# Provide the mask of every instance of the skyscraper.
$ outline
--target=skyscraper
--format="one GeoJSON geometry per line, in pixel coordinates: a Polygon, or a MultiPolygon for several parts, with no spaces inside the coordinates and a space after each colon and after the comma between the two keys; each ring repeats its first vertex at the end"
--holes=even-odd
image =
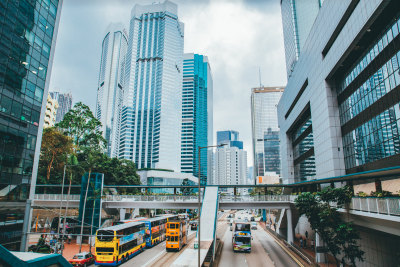
{"type": "Polygon", "coordinates": [[[282,18],[285,50],[286,60],[287,76],[290,76],[299,57],[300,53],[312,26],[316,18],[323,1],[324,0],[281,0],[282,18]]]}
{"type": "Polygon", "coordinates": [[[211,183],[221,185],[238,185],[247,184],[247,152],[240,148],[236,145],[233,145],[233,142],[239,142],[239,133],[235,131],[229,130],[231,131],[221,131],[217,132],[217,140],[219,136],[221,139],[218,141],[225,141],[226,146],[218,147],[214,156],[214,176],[211,183]],[[226,140],[227,137],[235,140],[226,140]]]}
{"type": "Polygon", "coordinates": [[[95,116],[102,124],[101,128],[103,135],[107,142],[107,154],[112,157],[117,157],[119,149],[119,135],[124,85],[124,77],[125,60],[128,42],[126,30],[122,24],[111,23],[107,28],[102,44],[102,50],[99,75],[95,116]]]}
{"type": "Polygon", "coordinates": [[[56,92],[50,92],[50,95],[52,98],[57,100],[59,107],[57,110],[56,120],[55,122],[57,123],[63,120],[63,119],[65,115],[72,107],[72,94],[70,93],[62,93],[58,91],[54,91],[56,92]]]}
{"type": "Polygon", "coordinates": [[[184,30],[183,25],[178,19],[177,12],[177,5],[167,0],[163,3],[148,5],[135,5],[132,11],[131,16],[125,78],[126,86],[121,123],[122,125],[119,157],[134,160],[138,168],[158,168],[180,171],[182,106],[182,71],[184,30]]]}
{"type": "Polygon", "coordinates": [[[218,131],[217,134],[217,145],[226,144],[224,145],[229,145],[232,147],[236,147],[240,149],[243,149],[243,142],[241,141],[239,141],[239,132],[232,130],[227,130],[223,131],[218,131]]]}
{"type": "MultiPolygon", "coordinates": [[[[181,171],[198,176],[198,147],[204,147],[212,144],[213,131],[213,84],[210,66],[206,56],[190,53],[184,54],[183,69],[182,104],[182,117],[181,171]]],[[[200,173],[202,183],[206,185],[208,174],[208,153],[206,149],[202,149],[200,153],[201,167],[200,173]]]]}
{"type": "Polygon", "coordinates": [[[26,235],[20,234],[29,230],[31,213],[30,202],[26,199],[33,199],[36,183],[38,166],[48,89],[62,1],[57,0],[39,1],[19,1],[1,0],[0,5],[0,38],[1,42],[0,57],[0,207],[10,207],[0,209],[0,244],[13,250],[25,249],[26,235]]]}
{"type": "Polygon", "coordinates": [[[252,128],[254,178],[258,176],[263,176],[268,172],[273,172],[276,174],[280,174],[279,137],[279,130],[277,112],[277,106],[284,90],[284,87],[260,87],[252,89],[251,100],[252,128]]]}
{"type": "Polygon", "coordinates": [[[43,127],[45,128],[54,126],[56,122],[56,116],[58,111],[59,105],[57,100],[53,98],[52,98],[50,94],[48,94],[46,104],[46,108],[44,120],[44,125],[43,127]]]}

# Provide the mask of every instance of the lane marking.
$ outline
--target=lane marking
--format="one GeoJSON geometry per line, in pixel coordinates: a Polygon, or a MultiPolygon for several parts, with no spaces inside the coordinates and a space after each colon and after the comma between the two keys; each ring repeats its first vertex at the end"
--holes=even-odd
{"type": "Polygon", "coordinates": [[[292,255],[292,253],[288,251],[286,247],[285,247],[277,241],[275,237],[274,237],[266,231],[263,229],[266,233],[272,237],[275,243],[276,243],[291,257],[299,266],[304,267],[305,267],[297,258],[292,255]]]}
{"type": "Polygon", "coordinates": [[[143,265],[143,267],[144,267],[148,266],[156,260],[164,253],[166,253],[165,249],[164,251],[163,249],[162,251],[152,258],[143,265]]]}

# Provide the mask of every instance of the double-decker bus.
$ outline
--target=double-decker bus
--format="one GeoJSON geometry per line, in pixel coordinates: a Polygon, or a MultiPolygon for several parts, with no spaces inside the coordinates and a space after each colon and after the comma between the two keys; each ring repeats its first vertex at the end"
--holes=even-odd
{"type": "Polygon", "coordinates": [[[236,252],[236,251],[251,252],[251,239],[252,241],[251,232],[251,226],[249,222],[235,222],[233,226],[233,232],[232,241],[233,251],[236,252]]]}
{"type": "Polygon", "coordinates": [[[99,265],[116,266],[126,261],[135,255],[143,251],[146,245],[145,242],[145,222],[131,222],[118,225],[112,226],[97,230],[95,244],[95,264],[99,265]]]}
{"type": "Polygon", "coordinates": [[[155,218],[149,219],[142,221],[145,223],[146,229],[146,235],[145,239],[146,243],[146,247],[150,248],[159,243],[165,240],[166,226],[167,221],[167,217],[157,217],[155,218]]]}
{"type": "Polygon", "coordinates": [[[138,218],[128,219],[122,220],[114,222],[113,223],[112,225],[116,225],[132,222],[136,222],[141,221],[149,219],[145,217],[136,217],[138,218]]]}
{"type": "Polygon", "coordinates": [[[180,220],[179,219],[179,215],[173,214],[164,214],[166,215],[161,215],[161,217],[163,217],[167,218],[168,223],[170,221],[180,220]]]}
{"type": "Polygon", "coordinates": [[[188,222],[186,219],[181,219],[179,220],[171,220],[167,222],[166,237],[166,250],[169,251],[175,250],[177,251],[181,250],[181,248],[187,244],[188,222]]]}

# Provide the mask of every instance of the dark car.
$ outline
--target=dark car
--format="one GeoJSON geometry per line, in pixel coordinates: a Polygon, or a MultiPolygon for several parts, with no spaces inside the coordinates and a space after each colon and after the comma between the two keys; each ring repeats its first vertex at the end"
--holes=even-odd
{"type": "Polygon", "coordinates": [[[255,219],[253,216],[250,218],[250,222],[251,220],[252,222],[256,220],[255,219]]]}
{"type": "Polygon", "coordinates": [[[193,230],[197,230],[197,225],[198,225],[197,221],[191,221],[190,224],[190,229],[193,230]]]}
{"type": "Polygon", "coordinates": [[[90,265],[94,263],[94,255],[89,252],[81,252],[83,253],[76,254],[73,258],[69,260],[69,264],[70,262],[72,266],[83,266],[85,267],[90,265]]]}

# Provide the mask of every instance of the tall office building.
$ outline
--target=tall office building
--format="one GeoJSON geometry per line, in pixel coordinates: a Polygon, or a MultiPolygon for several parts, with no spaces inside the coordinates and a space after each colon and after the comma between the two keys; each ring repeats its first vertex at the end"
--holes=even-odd
{"type": "Polygon", "coordinates": [[[119,156],[134,161],[138,168],[155,168],[170,169],[180,171],[181,147],[182,97],[182,77],[184,29],[183,24],[178,20],[177,11],[177,5],[167,0],[163,3],[148,5],[135,5],[131,13],[129,37],[126,67],[126,87],[121,121],[122,127],[120,140],[121,140],[119,156]]]}
{"type": "Polygon", "coordinates": [[[56,121],[56,116],[58,111],[59,105],[57,100],[53,98],[52,98],[50,94],[48,94],[47,99],[45,115],[44,120],[44,128],[51,127],[52,127],[55,125],[56,121]]]}
{"type": "Polygon", "coordinates": [[[65,115],[72,107],[72,94],[70,93],[62,93],[58,91],[53,91],[55,92],[50,92],[50,95],[52,98],[57,100],[59,107],[57,110],[56,120],[55,122],[57,123],[63,120],[63,119],[65,115]]]}
{"type": "Polygon", "coordinates": [[[293,71],[302,49],[313,24],[316,18],[323,1],[324,0],[281,0],[281,4],[283,28],[285,51],[286,60],[287,76],[289,77],[293,71]]]}
{"type": "MultiPolygon", "coordinates": [[[[394,193],[398,192],[400,184],[400,108],[399,104],[400,100],[400,6],[397,0],[345,1],[325,0],[305,42],[295,70],[290,78],[278,106],[278,115],[280,130],[282,177],[284,183],[305,182],[312,180],[314,184],[338,186],[349,185],[356,194],[361,191],[365,193],[387,191],[394,193]]],[[[396,244],[400,242],[400,226],[397,213],[388,212],[393,206],[389,199],[383,200],[372,196],[367,199],[354,197],[346,214],[360,234],[360,247],[365,253],[363,262],[356,262],[356,266],[392,266],[398,263],[398,248],[396,244]]]]}
{"type": "Polygon", "coordinates": [[[217,134],[217,145],[219,145],[223,144],[228,145],[232,147],[236,147],[240,149],[243,149],[243,142],[239,140],[239,132],[232,130],[226,130],[224,131],[218,131],[217,134]]]}
{"type": "Polygon", "coordinates": [[[125,61],[128,43],[127,34],[122,24],[111,23],[107,28],[102,44],[102,52],[101,56],[99,76],[97,92],[97,98],[95,114],[96,118],[102,123],[101,129],[103,136],[107,142],[107,154],[112,157],[117,157],[119,150],[119,140],[120,124],[123,98],[125,61]]]}
{"type": "Polygon", "coordinates": [[[275,176],[280,174],[280,161],[279,138],[279,130],[277,112],[277,106],[285,87],[260,87],[252,89],[251,98],[252,131],[254,178],[265,175],[272,172],[275,176]]]}
{"type": "Polygon", "coordinates": [[[0,38],[1,42],[0,51],[0,204],[0,244],[11,250],[26,249],[21,244],[21,240],[26,240],[22,234],[23,228],[28,231],[30,223],[30,205],[28,199],[33,199],[36,183],[38,165],[48,89],[62,2],[58,0],[40,1],[21,1],[1,0],[0,5],[0,38]],[[28,217],[23,218],[26,209],[28,217]]]}
{"type": "MultiPolygon", "coordinates": [[[[190,173],[198,177],[198,147],[204,147],[212,144],[213,132],[213,84],[210,65],[206,56],[190,53],[184,54],[183,67],[182,105],[181,165],[181,172],[190,173]]],[[[208,154],[207,149],[201,149],[200,154],[201,167],[200,174],[202,184],[207,184],[208,172],[208,154]]]]}
{"type": "MultiPolygon", "coordinates": [[[[214,170],[215,172],[212,183],[218,185],[242,185],[247,184],[247,152],[242,149],[240,149],[236,146],[232,146],[228,145],[222,147],[218,147],[215,153],[214,158],[215,156],[214,163],[215,165],[214,170]]],[[[229,193],[233,193],[233,191],[229,191],[229,193]]]]}

